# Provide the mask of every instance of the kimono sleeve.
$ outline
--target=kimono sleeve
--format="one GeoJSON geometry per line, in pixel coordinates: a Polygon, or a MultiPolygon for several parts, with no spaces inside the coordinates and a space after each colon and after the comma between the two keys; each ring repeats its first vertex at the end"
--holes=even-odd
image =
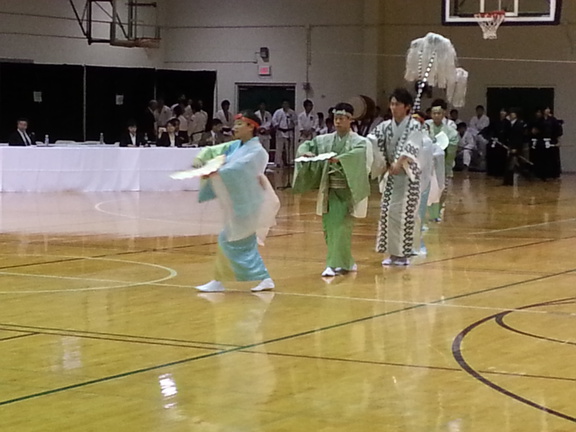
{"type": "Polygon", "coordinates": [[[204,165],[209,161],[213,159],[218,156],[225,154],[234,142],[234,141],[204,148],[198,155],[194,160],[194,167],[200,167],[204,165]]]}
{"type": "Polygon", "coordinates": [[[421,146],[422,146],[422,135],[420,131],[416,130],[411,132],[406,141],[400,153],[400,157],[404,156],[410,159],[415,162],[417,162],[421,146]]]}
{"type": "Polygon", "coordinates": [[[234,215],[240,217],[245,217],[253,213],[262,200],[262,187],[259,181],[259,177],[262,173],[260,167],[266,166],[267,160],[267,154],[259,149],[257,149],[246,153],[241,157],[235,159],[225,164],[219,169],[218,173],[229,194],[232,199],[234,215]]]}
{"type": "MultiPolygon", "coordinates": [[[[293,192],[299,194],[320,188],[323,172],[327,162],[325,161],[318,161],[316,162],[296,162],[292,186],[293,192]]],[[[316,155],[320,154],[320,146],[317,137],[312,140],[301,143],[298,148],[296,156],[299,157],[307,153],[312,153],[316,155]]]]}
{"type": "Polygon", "coordinates": [[[228,240],[233,241],[242,239],[261,231],[267,232],[268,228],[274,224],[275,217],[279,207],[279,202],[273,190],[266,183],[262,168],[267,162],[267,153],[262,149],[254,149],[226,164],[218,171],[219,175],[213,180],[217,197],[228,210],[224,210],[225,218],[225,233],[228,240]]]}
{"type": "Polygon", "coordinates": [[[370,195],[369,168],[372,164],[371,142],[364,138],[357,140],[349,151],[340,154],[336,157],[340,162],[345,174],[349,188],[350,188],[354,205],[359,203],[370,195]]]}
{"type": "Polygon", "coordinates": [[[450,127],[447,127],[443,128],[444,133],[445,132],[449,139],[449,145],[454,146],[458,146],[460,139],[459,135],[457,131],[450,127]]]}

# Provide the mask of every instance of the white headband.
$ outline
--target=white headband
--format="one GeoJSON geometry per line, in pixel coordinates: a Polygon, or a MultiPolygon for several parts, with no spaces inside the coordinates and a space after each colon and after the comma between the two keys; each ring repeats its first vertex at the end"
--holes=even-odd
{"type": "Polygon", "coordinates": [[[333,111],[333,115],[336,116],[338,115],[347,116],[351,118],[353,115],[350,113],[344,110],[335,110],[337,111],[333,111]]]}

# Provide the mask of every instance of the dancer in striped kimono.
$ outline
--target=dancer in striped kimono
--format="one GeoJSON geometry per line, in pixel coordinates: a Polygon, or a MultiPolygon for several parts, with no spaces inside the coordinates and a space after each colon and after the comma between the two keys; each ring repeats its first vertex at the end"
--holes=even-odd
{"type": "Polygon", "coordinates": [[[390,98],[390,109],[394,118],[377,126],[369,137],[376,144],[372,174],[379,177],[382,192],[381,213],[378,230],[377,251],[381,253],[387,253],[391,256],[383,261],[383,266],[404,266],[409,265],[409,258],[412,254],[418,228],[417,217],[420,195],[420,169],[418,161],[418,156],[422,143],[421,124],[410,116],[413,100],[412,96],[404,87],[394,90],[390,98]]]}

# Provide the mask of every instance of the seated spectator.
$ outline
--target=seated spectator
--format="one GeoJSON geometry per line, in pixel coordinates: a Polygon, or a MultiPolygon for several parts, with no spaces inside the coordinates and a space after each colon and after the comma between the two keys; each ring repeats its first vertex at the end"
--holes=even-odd
{"type": "Polygon", "coordinates": [[[323,135],[331,133],[335,131],[334,123],[333,118],[329,117],[325,119],[325,125],[318,133],[319,135],[323,135]]]}
{"type": "Polygon", "coordinates": [[[28,120],[24,118],[20,118],[17,122],[17,130],[9,136],[8,142],[9,146],[29,146],[35,144],[35,137],[33,133],[29,134],[27,131],[28,125],[28,120]]]}
{"type": "Polygon", "coordinates": [[[453,121],[456,125],[457,126],[461,124],[459,123],[464,123],[459,118],[459,111],[456,109],[452,109],[450,112],[450,114],[449,119],[453,121]]]}
{"type": "Polygon", "coordinates": [[[136,147],[144,146],[147,144],[142,133],[138,133],[137,125],[135,121],[129,121],[127,127],[127,132],[123,133],[120,139],[120,147],[129,147],[127,146],[136,147]]]}
{"type": "Polygon", "coordinates": [[[162,133],[156,144],[157,147],[182,147],[188,141],[179,134],[178,128],[179,126],[179,120],[172,118],[174,119],[169,120],[166,126],[166,131],[162,133]]]}
{"type": "Polygon", "coordinates": [[[325,119],[324,114],[323,112],[319,112],[317,113],[318,123],[317,121],[316,135],[320,135],[323,130],[325,127],[325,119]]]}
{"type": "Polygon", "coordinates": [[[213,119],[211,123],[211,130],[208,132],[204,132],[199,142],[199,146],[210,146],[220,144],[225,142],[226,138],[222,132],[223,128],[222,122],[218,119],[213,119]]]}
{"type": "Polygon", "coordinates": [[[476,139],[474,135],[468,130],[466,123],[460,122],[457,126],[458,135],[459,135],[458,151],[462,157],[463,171],[467,173],[469,170],[474,154],[477,150],[476,145],[476,139]]]}

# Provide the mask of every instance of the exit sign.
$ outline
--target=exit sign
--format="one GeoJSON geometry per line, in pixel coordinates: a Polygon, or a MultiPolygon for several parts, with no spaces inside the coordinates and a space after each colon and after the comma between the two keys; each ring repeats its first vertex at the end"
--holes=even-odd
{"type": "Polygon", "coordinates": [[[260,65],[258,69],[259,76],[271,76],[271,66],[269,65],[260,65]]]}

